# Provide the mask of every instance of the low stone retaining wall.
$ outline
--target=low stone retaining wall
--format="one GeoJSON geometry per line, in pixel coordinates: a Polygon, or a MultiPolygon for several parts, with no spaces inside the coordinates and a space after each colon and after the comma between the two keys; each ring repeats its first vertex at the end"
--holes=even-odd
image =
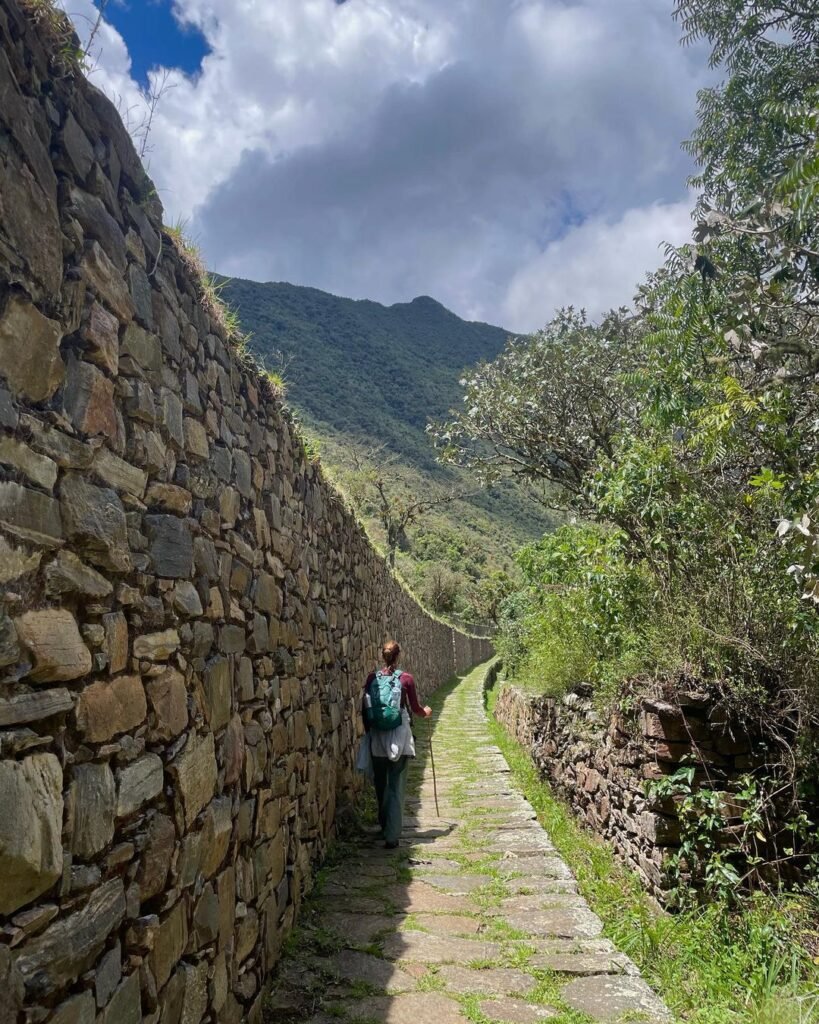
{"type": "Polygon", "coordinates": [[[596,713],[587,688],[578,688],[560,699],[529,696],[515,686],[501,681],[495,712],[496,718],[519,743],[530,751],[535,764],[560,797],[567,801],[581,820],[616,850],[620,857],[640,874],[648,890],[662,903],[667,899],[669,887],[665,869],[669,854],[679,847],[680,825],[673,799],[654,803],[646,796],[646,782],[670,775],[691,758],[697,765],[698,776],[718,792],[757,764],[752,755],[753,742],[749,737],[732,735],[721,709],[715,709],[704,695],[684,694],[669,698],[640,696],[630,717],[618,712],[605,721],[596,713]]]}
{"type": "Polygon", "coordinates": [[[190,1024],[260,1020],[263,988],[334,828],[338,804],[353,797],[361,686],[387,634],[400,640],[423,694],[491,654],[491,646],[432,619],[397,582],[340,499],[307,456],[289,415],[265,379],[231,347],[219,315],[203,301],[201,284],[163,229],[161,207],[116,110],[81,74],[68,73],[54,47],[47,48],[48,16],[35,27],[15,0],[0,0],[0,680],[0,1024],[190,1024]]]}

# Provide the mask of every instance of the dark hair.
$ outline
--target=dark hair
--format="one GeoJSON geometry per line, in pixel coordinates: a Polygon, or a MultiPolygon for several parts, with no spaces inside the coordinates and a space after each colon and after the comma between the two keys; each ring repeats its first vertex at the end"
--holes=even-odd
{"type": "Polygon", "coordinates": [[[384,643],[381,653],[385,663],[388,667],[392,667],[396,664],[400,654],[400,646],[395,640],[389,640],[384,643]]]}

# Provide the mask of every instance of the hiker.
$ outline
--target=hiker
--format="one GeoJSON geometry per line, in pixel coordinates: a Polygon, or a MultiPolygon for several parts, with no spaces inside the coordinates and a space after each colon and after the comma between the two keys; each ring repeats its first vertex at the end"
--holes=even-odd
{"type": "Polygon", "coordinates": [[[379,821],[387,849],[397,849],[402,827],[408,758],[415,756],[414,738],[411,729],[411,717],[413,713],[425,718],[431,717],[432,709],[419,703],[413,675],[399,669],[400,646],[395,640],[388,640],[382,648],[383,668],[369,674],[365,684],[363,702],[363,717],[369,738],[379,821]]]}

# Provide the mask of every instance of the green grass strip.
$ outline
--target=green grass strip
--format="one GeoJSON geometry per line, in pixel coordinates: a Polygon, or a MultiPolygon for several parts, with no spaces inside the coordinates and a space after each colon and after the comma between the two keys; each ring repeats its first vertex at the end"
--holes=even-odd
{"type": "Polygon", "coordinates": [[[738,909],[718,902],[676,915],[658,913],[635,874],[618,861],[609,847],[579,824],[568,807],[554,796],[548,784],[542,780],[530,755],[494,720],[496,689],[486,694],[490,733],[507,760],[517,787],[529,800],[557,849],[576,875],[580,891],[603,921],[605,934],[635,960],[647,982],[658,992],[678,1019],[695,1024],[819,1024],[819,956],[814,959],[808,947],[819,942],[819,920],[815,898],[803,893],[780,898],[761,894],[746,898],[738,909]]]}

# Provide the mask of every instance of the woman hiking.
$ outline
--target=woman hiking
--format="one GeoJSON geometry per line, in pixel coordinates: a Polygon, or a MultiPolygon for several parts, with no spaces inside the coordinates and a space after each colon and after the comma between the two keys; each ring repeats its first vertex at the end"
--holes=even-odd
{"type": "Polygon", "coordinates": [[[420,705],[413,676],[399,668],[400,646],[395,640],[387,640],[382,649],[383,667],[369,674],[364,688],[363,715],[366,730],[369,735],[379,820],[387,849],[398,848],[402,826],[408,759],[416,755],[410,723],[413,713],[425,718],[432,717],[431,707],[420,705]]]}

